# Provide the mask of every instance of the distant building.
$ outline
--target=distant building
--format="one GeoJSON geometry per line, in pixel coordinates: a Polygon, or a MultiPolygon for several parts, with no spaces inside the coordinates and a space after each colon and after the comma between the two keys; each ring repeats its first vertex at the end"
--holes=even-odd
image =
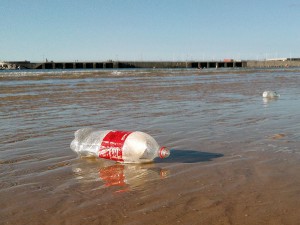
{"type": "Polygon", "coordinates": [[[266,61],[286,61],[289,59],[287,58],[273,58],[269,59],[266,59],[266,61]]]}

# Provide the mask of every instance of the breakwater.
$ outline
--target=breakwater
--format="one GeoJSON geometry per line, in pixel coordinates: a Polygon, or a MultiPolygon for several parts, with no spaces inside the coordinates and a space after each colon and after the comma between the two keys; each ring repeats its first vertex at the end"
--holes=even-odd
{"type": "Polygon", "coordinates": [[[80,61],[70,62],[53,62],[55,61],[47,62],[39,62],[21,61],[9,62],[4,62],[0,63],[0,68],[5,69],[107,69],[130,68],[225,68],[244,67],[246,66],[245,62],[239,61],[231,61],[227,62],[221,61],[203,61],[199,62],[193,61],[176,61],[178,62],[172,61],[106,61],[84,62],[80,61]]]}
{"type": "Polygon", "coordinates": [[[233,60],[215,61],[111,61],[113,60],[105,61],[86,61],[64,62],[57,62],[51,61],[41,62],[19,61],[12,61],[0,62],[0,69],[107,69],[130,68],[196,68],[200,69],[219,68],[253,68],[276,67],[300,67],[300,59],[287,59],[285,60],[265,60],[257,61],[253,60],[237,61],[233,60]]]}

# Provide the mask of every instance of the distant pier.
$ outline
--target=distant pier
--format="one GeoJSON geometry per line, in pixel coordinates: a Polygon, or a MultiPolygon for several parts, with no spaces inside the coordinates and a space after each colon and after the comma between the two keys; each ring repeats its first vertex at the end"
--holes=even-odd
{"type": "Polygon", "coordinates": [[[268,60],[256,61],[252,60],[244,61],[237,61],[230,59],[226,59],[222,61],[176,61],[111,61],[113,60],[105,61],[86,61],[64,62],[57,62],[51,61],[41,62],[19,61],[14,61],[0,62],[0,69],[41,69],[45,70],[62,69],[66,70],[69,69],[108,69],[131,68],[171,68],[190,68],[207,69],[214,68],[212,69],[221,68],[251,68],[274,67],[300,67],[300,61],[299,57],[294,59],[288,59],[268,60]]]}
{"type": "Polygon", "coordinates": [[[72,62],[53,62],[55,61],[47,62],[40,62],[20,61],[10,62],[6,62],[0,63],[0,67],[3,69],[108,69],[131,68],[200,68],[224,68],[245,67],[245,63],[241,61],[238,62],[234,61],[227,62],[221,61],[203,61],[199,62],[191,61],[182,62],[182,61],[177,62],[169,61],[108,61],[84,62],[80,61],[72,62]]]}

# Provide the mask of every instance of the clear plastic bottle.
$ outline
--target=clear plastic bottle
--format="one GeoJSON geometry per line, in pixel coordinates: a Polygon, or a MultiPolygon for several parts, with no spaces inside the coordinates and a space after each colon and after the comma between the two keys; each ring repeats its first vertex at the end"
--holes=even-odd
{"type": "Polygon", "coordinates": [[[135,132],[127,131],[99,130],[92,128],[83,128],[75,131],[75,139],[71,142],[70,146],[73,151],[82,156],[91,156],[113,160],[120,162],[127,163],[140,163],[151,162],[155,157],[165,158],[169,156],[170,152],[166,147],[160,147],[157,143],[154,138],[144,132],[134,131],[135,132]]]}
{"type": "Polygon", "coordinates": [[[264,91],[262,95],[264,99],[265,98],[270,98],[270,99],[274,98],[278,98],[280,96],[277,92],[273,91],[264,91]]]}

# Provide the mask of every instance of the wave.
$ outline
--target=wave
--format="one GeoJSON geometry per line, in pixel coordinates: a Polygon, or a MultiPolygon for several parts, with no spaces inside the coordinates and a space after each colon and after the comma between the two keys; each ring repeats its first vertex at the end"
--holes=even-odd
{"type": "Polygon", "coordinates": [[[70,69],[42,70],[0,70],[0,79],[5,80],[5,79],[26,78],[44,78],[53,77],[58,78],[79,77],[79,78],[88,76],[95,77],[93,76],[110,77],[135,76],[164,76],[189,75],[212,75],[235,74],[268,73],[281,72],[285,72],[300,73],[300,68],[235,68],[208,69],[204,69],[200,70],[191,68],[172,68],[168,69],[154,68],[145,69],[147,68],[133,68],[128,69],[70,69]]]}

